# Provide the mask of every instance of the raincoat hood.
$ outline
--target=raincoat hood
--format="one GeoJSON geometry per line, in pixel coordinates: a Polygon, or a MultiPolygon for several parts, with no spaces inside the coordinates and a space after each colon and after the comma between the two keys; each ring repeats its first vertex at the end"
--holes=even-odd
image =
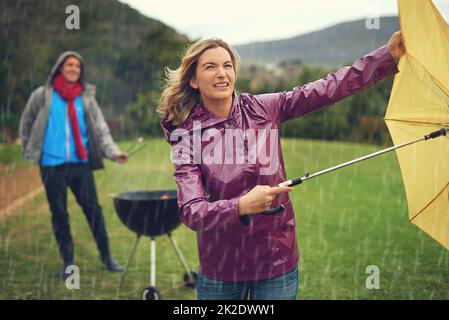
{"type": "Polygon", "coordinates": [[[186,121],[182,123],[175,127],[171,122],[167,122],[168,114],[165,115],[160,122],[163,132],[165,138],[169,144],[173,145],[176,141],[170,141],[170,135],[175,129],[179,129],[186,130],[191,134],[193,130],[193,123],[196,121],[200,123],[202,130],[212,127],[220,123],[227,121],[231,117],[238,117],[239,100],[244,97],[250,95],[246,94],[243,94],[239,96],[234,92],[233,95],[232,105],[230,113],[229,118],[221,118],[212,114],[204,107],[202,103],[198,103],[196,107],[192,111],[190,115],[186,121]]]}
{"type": "Polygon", "coordinates": [[[198,120],[201,124],[201,129],[205,129],[213,126],[218,123],[225,121],[226,119],[222,119],[215,117],[206,109],[200,104],[199,104],[193,109],[191,114],[187,120],[175,127],[171,122],[167,122],[167,114],[161,121],[161,126],[163,130],[164,135],[166,139],[169,144],[173,145],[175,142],[170,140],[170,136],[173,131],[177,129],[187,130],[190,134],[193,130],[193,123],[198,120]]]}
{"type": "Polygon", "coordinates": [[[79,81],[83,85],[84,91],[90,95],[95,96],[95,86],[86,82],[85,77],[85,66],[84,61],[81,55],[74,51],[65,51],[59,56],[51,69],[49,74],[47,78],[46,85],[52,86],[54,78],[60,73],[60,68],[63,63],[68,57],[73,56],[79,60],[81,65],[81,69],[79,81]]]}

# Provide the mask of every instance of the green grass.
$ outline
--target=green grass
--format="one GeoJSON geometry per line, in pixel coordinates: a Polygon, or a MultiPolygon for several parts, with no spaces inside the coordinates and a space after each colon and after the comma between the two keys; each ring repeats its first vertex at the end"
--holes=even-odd
{"type": "Polygon", "coordinates": [[[0,142],[0,164],[1,164],[5,165],[16,161],[21,160],[22,155],[22,151],[21,146],[17,145],[9,144],[1,144],[0,142]]]}
{"type": "MultiPolygon", "coordinates": [[[[408,221],[406,199],[395,154],[391,153],[308,181],[299,186],[291,193],[296,215],[298,241],[301,252],[299,299],[449,299],[449,252],[408,221]],[[380,290],[369,290],[365,288],[366,268],[370,265],[377,265],[380,270],[380,290]]],[[[117,290],[119,275],[103,271],[94,242],[82,213],[71,195],[69,201],[72,233],[75,241],[76,261],[81,271],[81,289],[69,291],[57,276],[60,266],[60,261],[50,225],[50,217],[44,195],[40,195],[17,215],[0,222],[0,299],[138,299],[143,288],[149,286],[149,238],[142,238],[122,291],[117,290]]],[[[136,190],[174,189],[173,168],[169,160],[169,146],[163,140],[151,139],[145,151],[137,153],[125,166],[107,162],[107,170],[96,172],[96,179],[114,257],[124,264],[135,235],[124,227],[117,217],[109,193],[136,190]]],[[[377,150],[374,146],[341,143],[286,139],[282,141],[288,177],[302,176],[305,171],[314,172],[377,150]]],[[[181,280],[184,272],[167,238],[161,236],[157,241],[157,284],[165,299],[196,299],[194,290],[176,286],[181,280]]],[[[195,233],[181,225],[173,234],[191,267],[198,267],[195,233]]],[[[132,143],[125,143],[121,146],[125,149],[132,143]]]]}
{"type": "Polygon", "coordinates": [[[0,144],[0,178],[9,173],[17,169],[29,166],[29,164],[22,159],[22,146],[18,145],[8,144],[0,144]]]}

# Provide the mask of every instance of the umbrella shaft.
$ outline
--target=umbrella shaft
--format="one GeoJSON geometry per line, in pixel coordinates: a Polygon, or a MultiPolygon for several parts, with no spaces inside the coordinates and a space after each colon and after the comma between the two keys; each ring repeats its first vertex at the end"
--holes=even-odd
{"type": "Polygon", "coordinates": [[[315,172],[317,173],[308,174],[301,178],[301,182],[321,175],[327,173],[331,172],[350,165],[366,160],[385,153],[404,147],[425,140],[425,138],[420,138],[418,139],[401,144],[388,148],[369,154],[353,160],[334,166],[321,171],[315,172]]]}

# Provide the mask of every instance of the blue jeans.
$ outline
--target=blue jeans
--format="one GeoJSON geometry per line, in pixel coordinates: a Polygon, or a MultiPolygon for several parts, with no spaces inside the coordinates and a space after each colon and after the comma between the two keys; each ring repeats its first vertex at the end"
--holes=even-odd
{"type": "Polygon", "coordinates": [[[197,293],[198,300],[247,300],[248,298],[251,300],[295,300],[297,294],[299,282],[298,268],[296,266],[293,270],[283,275],[273,279],[256,281],[222,281],[210,279],[198,272],[197,293]]]}

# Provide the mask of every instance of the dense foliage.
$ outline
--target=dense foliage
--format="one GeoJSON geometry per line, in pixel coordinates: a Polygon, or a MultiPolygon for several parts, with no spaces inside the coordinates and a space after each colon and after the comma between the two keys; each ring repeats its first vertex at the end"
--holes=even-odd
{"type": "MultiPolygon", "coordinates": [[[[161,135],[159,120],[154,111],[163,86],[164,67],[176,68],[181,54],[189,40],[161,22],[148,18],[126,5],[114,0],[79,1],[65,0],[56,1],[46,0],[0,0],[0,117],[0,142],[10,141],[16,138],[20,115],[31,92],[46,81],[49,70],[60,53],[67,50],[79,51],[86,61],[86,78],[97,86],[97,99],[102,108],[116,139],[143,135],[161,135]],[[67,18],[66,7],[73,4],[80,8],[80,30],[67,30],[65,23],[67,18]]],[[[392,82],[388,80],[376,86],[344,100],[329,108],[288,122],[282,126],[283,136],[333,140],[344,140],[385,144],[389,137],[382,118],[387,102],[392,82]]],[[[307,66],[298,61],[283,62],[275,66],[282,71],[275,77],[265,71],[268,65],[246,66],[244,60],[242,69],[237,84],[237,91],[256,93],[283,91],[318,79],[335,70],[307,66]]]]}

